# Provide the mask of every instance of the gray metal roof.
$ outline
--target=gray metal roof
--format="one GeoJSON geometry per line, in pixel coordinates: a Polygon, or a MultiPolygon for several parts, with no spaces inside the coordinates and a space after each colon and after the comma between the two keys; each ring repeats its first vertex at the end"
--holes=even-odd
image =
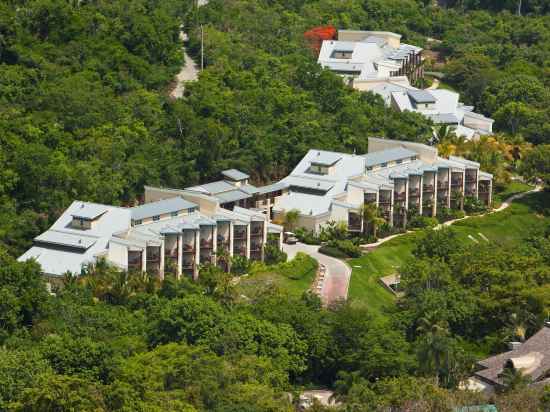
{"type": "Polygon", "coordinates": [[[239,181],[247,179],[250,177],[249,175],[240,171],[236,169],[230,169],[222,171],[222,175],[234,181],[239,181]]]}
{"type": "Polygon", "coordinates": [[[145,204],[131,208],[132,220],[140,220],[155,216],[188,209],[197,208],[196,204],[188,201],[180,197],[175,197],[167,199],[145,204]]]}
{"type": "Polygon", "coordinates": [[[413,156],[417,156],[417,153],[403,147],[399,147],[391,149],[368,153],[362,156],[366,159],[365,167],[370,167],[378,165],[392,161],[401,160],[409,158],[413,156]]]}
{"type": "Polygon", "coordinates": [[[260,187],[258,187],[258,193],[261,194],[265,194],[285,189],[289,187],[289,183],[281,181],[279,182],[273,183],[273,184],[260,187]]]}
{"type": "Polygon", "coordinates": [[[79,218],[87,220],[95,220],[109,209],[105,205],[97,204],[92,203],[80,202],[72,213],[73,217],[79,218]]]}
{"type": "Polygon", "coordinates": [[[97,237],[86,236],[75,233],[58,231],[54,230],[49,230],[34,238],[35,242],[43,243],[68,247],[86,250],[97,242],[97,237]]]}
{"type": "Polygon", "coordinates": [[[251,195],[258,193],[258,188],[252,185],[248,184],[241,184],[238,188],[243,191],[251,195]]]}
{"type": "Polygon", "coordinates": [[[220,202],[221,203],[229,203],[238,201],[244,199],[246,199],[251,197],[251,195],[241,190],[237,189],[233,190],[216,194],[215,196],[220,202]]]}
{"type": "Polygon", "coordinates": [[[461,163],[466,166],[470,166],[472,168],[479,169],[480,165],[480,163],[466,159],[456,156],[449,156],[449,159],[453,161],[461,163]]]}
{"type": "Polygon", "coordinates": [[[326,166],[331,166],[338,162],[338,161],[342,159],[342,155],[338,153],[333,152],[321,151],[317,151],[317,153],[313,155],[310,159],[311,163],[326,166]]]}
{"type": "Polygon", "coordinates": [[[440,113],[438,114],[428,114],[427,117],[429,117],[434,123],[439,124],[459,124],[460,122],[458,118],[455,114],[451,113],[440,113]]]}
{"type": "Polygon", "coordinates": [[[335,183],[324,180],[294,176],[290,175],[285,179],[287,183],[291,186],[293,186],[322,191],[329,191],[333,187],[335,183]]]}
{"type": "Polygon", "coordinates": [[[424,104],[425,103],[434,103],[437,101],[436,100],[432,94],[427,91],[423,90],[411,90],[407,91],[407,93],[411,100],[412,100],[416,103],[424,104]]]}
{"type": "Polygon", "coordinates": [[[215,195],[222,192],[233,190],[235,186],[225,181],[221,180],[200,185],[187,188],[185,189],[191,191],[203,192],[202,193],[215,195]]]}

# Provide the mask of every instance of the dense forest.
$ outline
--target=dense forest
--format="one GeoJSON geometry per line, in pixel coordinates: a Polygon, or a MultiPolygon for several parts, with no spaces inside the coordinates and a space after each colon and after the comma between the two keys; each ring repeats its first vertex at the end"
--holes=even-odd
{"type": "MultiPolygon", "coordinates": [[[[334,74],[320,69],[302,34],[312,27],[331,24],[337,27],[402,32],[405,41],[428,49],[427,68],[442,73],[446,84],[460,92],[463,100],[496,120],[497,135],[476,144],[446,141],[441,148],[476,160],[504,181],[517,171],[550,180],[550,4],[544,0],[523,0],[522,16],[517,16],[517,2],[472,0],[440,2],[409,0],[213,0],[198,10],[192,0],[13,0],[0,2],[0,321],[0,411],[290,411],[298,389],[318,385],[332,386],[349,411],[381,410],[392,406],[421,411],[445,411],[481,399],[455,390],[459,381],[472,372],[474,355],[499,351],[510,334],[533,333],[549,311],[550,235],[546,218],[536,232],[526,234],[522,249],[498,244],[466,247],[457,243],[452,231],[427,233],[414,252],[415,259],[401,269],[406,298],[382,319],[353,302],[326,309],[310,294],[294,299],[274,289],[245,304],[237,299],[229,277],[213,269],[201,273],[201,282],[150,279],[99,266],[80,279],[67,278],[64,290],[54,297],[45,290],[37,265],[13,261],[40,231],[44,230],[73,199],[128,205],[140,197],[144,184],[182,187],[215,177],[222,168],[235,167],[250,173],[256,183],[269,182],[285,175],[310,147],[365,153],[368,135],[427,142],[433,127],[422,115],[389,111],[378,96],[351,90],[334,74]],[[189,53],[199,56],[200,24],[204,29],[205,68],[198,81],[187,86],[183,99],[169,99],[168,90],[183,61],[178,34],[182,23],[190,36],[189,53]],[[487,280],[496,278],[495,287],[487,291],[487,280]]],[[[497,402],[506,410],[549,410],[550,394],[525,388],[518,380],[497,402]]],[[[540,194],[538,215],[548,214],[548,193],[540,194]]]]}

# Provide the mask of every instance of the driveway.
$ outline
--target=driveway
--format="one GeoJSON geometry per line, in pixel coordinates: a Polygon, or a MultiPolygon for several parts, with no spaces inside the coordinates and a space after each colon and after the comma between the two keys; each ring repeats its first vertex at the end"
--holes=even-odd
{"type": "Polygon", "coordinates": [[[302,252],[314,258],[321,264],[325,265],[326,269],[325,279],[321,293],[321,299],[326,304],[330,304],[340,300],[346,300],[351,276],[351,270],[349,266],[341,260],[318,253],[319,245],[309,245],[298,243],[294,245],[283,244],[283,251],[288,254],[288,259],[293,259],[298,252],[302,252]]]}

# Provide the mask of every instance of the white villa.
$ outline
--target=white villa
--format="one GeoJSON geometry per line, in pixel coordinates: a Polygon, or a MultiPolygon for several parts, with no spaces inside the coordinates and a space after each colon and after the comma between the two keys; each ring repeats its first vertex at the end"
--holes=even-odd
{"type": "Polygon", "coordinates": [[[439,156],[436,148],[417,143],[369,137],[369,153],[362,155],[310,150],[291,173],[281,181],[289,186],[282,196],[276,198],[273,210],[275,218],[281,217],[287,212],[294,209],[300,211],[299,220],[296,225],[316,232],[329,221],[345,221],[350,231],[362,231],[363,225],[360,210],[364,203],[375,203],[390,225],[405,225],[407,211],[413,208],[421,215],[435,216],[439,207],[462,209],[464,197],[480,198],[488,206],[492,201],[492,175],[481,171],[479,163],[452,156],[448,160],[439,156]]]}
{"type": "Polygon", "coordinates": [[[271,185],[258,187],[249,184],[249,175],[233,169],[222,172],[222,180],[181,189],[145,187],[145,204],[129,208],[78,201],[74,201],[50,229],[35,238],[33,246],[20,257],[20,261],[35,259],[48,277],[55,279],[67,273],[80,274],[85,266],[101,258],[124,270],[148,271],[162,278],[167,269],[179,276],[186,274],[196,280],[200,264],[213,264],[228,270],[228,257],[239,255],[255,260],[263,260],[266,244],[281,246],[283,228],[271,222],[291,210],[299,210],[298,226],[317,231],[330,221],[346,222],[350,231],[362,231],[364,225],[359,211],[364,203],[374,203],[390,225],[406,225],[406,212],[414,208],[420,215],[435,216],[438,208],[462,208],[464,196],[476,197],[491,205],[492,176],[479,170],[478,163],[455,157],[445,159],[438,156],[437,149],[423,144],[369,137],[369,153],[362,155],[349,154],[310,149],[289,176],[271,185]]]}
{"type": "Polygon", "coordinates": [[[199,266],[208,263],[227,269],[229,256],[241,255],[253,260],[263,260],[265,244],[282,245],[282,227],[271,223],[267,214],[261,208],[253,210],[242,207],[236,203],[246,204],[247,199],[241,195],[249,190],[255,192],[254,201],[265,207],[270,204],[270,196],[278,194],[279,184],[258,188],[248,185],[248,176],[241,172],[231,170],[223,172],[225,180],[181,190],[145,187],[145,204],[136,207],[126,208],[80,201],[74,201],[51,228],[34,239],[34,245],[17,260],[23,261],[33,258],[40,264],[45,275],[53,280],[67,273],[80,274],[85,266],[96,262],[98,258],[104,258],[110,263],[124,270],[146,271],[158,274],[162,279],[166,270],[171,269],[178,277],[185,274],[197,279],[199,266]]]}
{"type": "Polygon", "coordinates": [[[460,95],[452,91],[439,89],[423,90],[411,86],[424,76],[421,53],[422,49],[412,45],[401,43],[401,35],[389,32],[338,30],[338,40],[324,40],[317,60],[320,65],[344,77],[353,88],[362,91],[370,91],[379,95],[384,99],[386,105],[400,112],[407,111],[417,112],[429,118],[438,126],[447,125],[455,131],[456,135],[471,140],[483,135],[491,134],[494,120],[474,112],[474,107],[465,105],[459,101],[460,95]]]}

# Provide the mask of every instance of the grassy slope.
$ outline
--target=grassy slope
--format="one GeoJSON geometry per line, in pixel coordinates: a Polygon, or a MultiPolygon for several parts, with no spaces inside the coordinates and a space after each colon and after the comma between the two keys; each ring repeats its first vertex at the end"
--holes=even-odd
{"type": "Polygon", "coordinates": [[[502,202],[511,196],[520,193],[533,189],[533,186],[520,182],[512,182],[502,191],[494,194],[493,199],[494,203],[494,207],[499,207],[502,202]]]}
{"type": "Polygon", "coordinates": [[[279,265],[265,267],[252,273],[248,276],[241,279],[238,285],[238,293],[245,296],[252,298],[266,288],[277,288],[282,292],[294,296],[301,296],[311,286],[316,274],[318,265],[316,260],[306,255],[300,254],[294,259],[286,263],[279,265]]]}
{"type": "MultiPolygon", "coordinates": [[[[392,304],[395,300],[394,296],[380,285],[378,279],[382,276],[394,273],[407,259],[412,257],[411,252],[420,233],[410,233],[394,239],[382,245],[376,250],[350,262],[353,268],[349,293],[350,299],[366,304],[373,312],[380,315],[383,308],[392,304]],[[362,266],[357,269],[353,266],[362,266]]],[[[548,201],[543,193],[536,193],[516,202],[504,211],[481,217],[472,218],[456,223],[453,227],[466,242],[472,242],[468,235],[474,236],[479,242],[483,241],[479,234],[480,232],[491,241],[514,244],[519,242],[532,230],[541,227],[541,222],[544,218],[534,213],[533,204],[548,201]]]]}

